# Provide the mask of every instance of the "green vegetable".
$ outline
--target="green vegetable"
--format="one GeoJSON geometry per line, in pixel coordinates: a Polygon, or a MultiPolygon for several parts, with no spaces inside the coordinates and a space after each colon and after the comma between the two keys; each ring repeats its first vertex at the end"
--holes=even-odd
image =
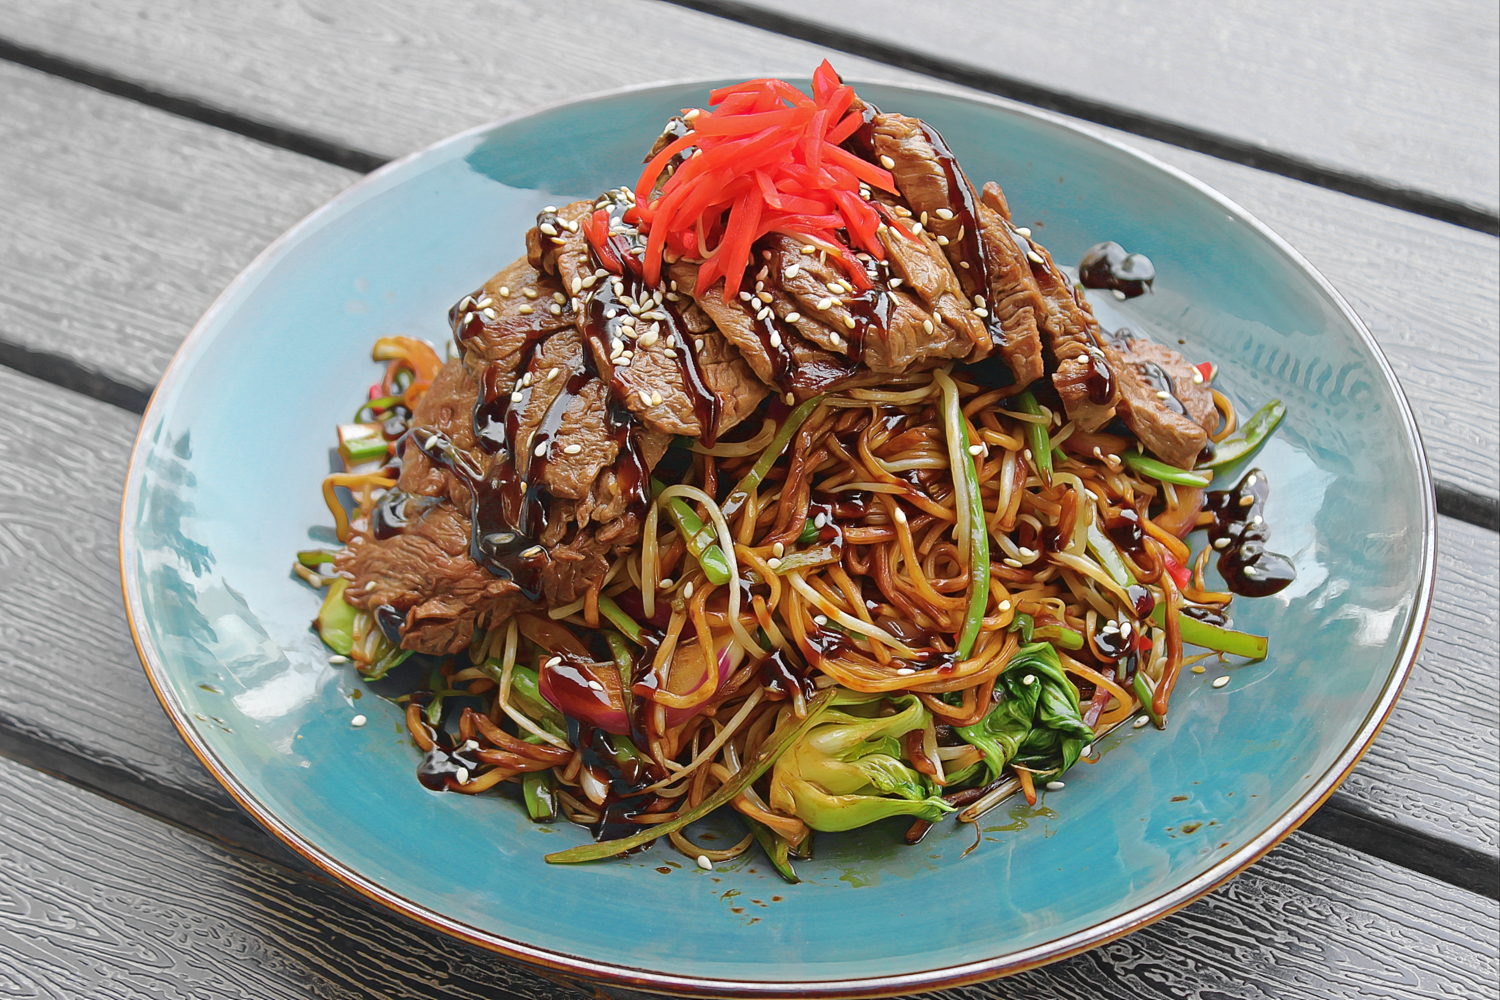
{"type": "Polygon", "coordinates": [[[1218,468],[1230,465],[1253,454],[1277,427],[1285,415],[1286,407],[1278,400],[1272,400],[1259,410],[1235,432],[1216,444],[1213,459],[1199,467],[1218,468]]]}
{"type": "Polygon", "coordinates": [[[1099,526],[1097,522],[1092,522],[1088,527],[1086,535],[1087,548],[1094,553],[1105,570],[1114,582],[1123,588],[1133,585],[1136,581],[1115,544],[1099,526]]]}
{"type": "Polygon", "coordinates": [[[990,593],[990,557],[988,529],[974,456],[968,452],[971,444],[956,385],[946,374],[939,372],[936,377],[942,391],[945,431],[948,439],[950,464],[964,484],[962,496],[967,512],[969,555],[969,600],[956,648],[956,655],[961,659],[968,657],[979,634],[990,593]]]}
{"type": "MultiPolygon", "coordinates": [[[[717,533],[713,527],[704,524],[688,503],[680,497],[673,497],[664,504],[664,509],[682,537],[688,550],[698,562],[709,580],[721,586],[729,581],[729,565],[717,543],[717,533]]],[[[653,495],[659,495],[667,486],[653,477],[652,482],[653,495]]]]}
{"type": "Polygon", "coordinates": [[[812,518],[805,521],[804,527],[798,539],[799,544],[807,545],[817,541],[820,533],[821,529],[817,527],[812,518]]]}
{"type": "MultiPolygon", "coordinates": [[[[556,736],[567,737],[563,715],[540,695],[538,674],[530,668],[518,663],[513,666],[511,674],[510,701],[543,729],[556,736]]],[[[490,658],[480,665],[480,669],[499,685],[503,675],[503,664],[499,658],[490,658]]]]}
{"type": "Polygon", "coordinates": [[[838,562],[841,557],[841,550],[833,545],[820,545],[812,548],[795,551],[784,556],[774,570],[777,575],[782,575],[795,570],[803,570],[812,567],[838,562]]]}
{"type": "Polygon", "coordinates": [[[602,595],[597,599],[600,613],[639,646],[643,641],[643,628],[626,614],[611,598],[602,595]]]}
{"type": "Polygon", "coordinates": [[[1127,451],[1122,457],[1123,462],[1133,470],[1158,481],[1191,487],[1206,487],[1211,483],[1212,475],[1200,475],[1190,471],[1174,467],[1135,451],[1127,451]]]}
{"type": "Polygon", "coordinates": [[[1084,637],[1079,633],[1060,625],[1051,625],[1033,628],[1033,638],[1041,640],[1048,640],[1065,649],[1072,650],[1082,649],[1084,642],[1084,637]]]}
{"type": "Polygon", "coordinates": [[[394,405],[404,403],[404,396],[386,396],[369,401],[360,407],[354,416],[353,422],[357,424],[366,422],[363,415],[368,411],[373,412],[389,409],[394,405]]]}
{"type": "Polygon", "coordinates": [[[385,458],[389,453],[388,444],[382,436],[378,434],[347,441],[340,450],[351,465],[356,465],[379,458],[385,458]]]}
{"type": "Polygon", "coordinates": [[[302,566],[316,570],[322,565],[332,563],[336,555],[335,551],[315,549],[313,550],[305,550],[297,552],[297,560],[302,566]]]}
{"type": "Polygon", "coordinates": [[[1034,771],[1061,775],[1077,761],[1083,747],[1094,740],[1093,729],[1083,721],[1078,690],[1064,674],[1058,654],[1050,644],[1040,642],[1022,646],[995,683],[996,704],[980,723],[956,729],[962,738],[983,753],[990,780],[998,779],[1007,764],[1019,763],[1034,771]]]}
{"type": "Polygon", "coordinates": [[[1165,729],[1165,719],[1154,712],[1152,708],[1154,689],[1151,683],[1144,673],[1138,670],[1134,675],[1133,684],[1134,693],[1141,704],[1142,709],[1158,729],[1165,729]]]}
{"type": "Polygon", "coordinates": [[[389,650],[372,663],[368,671],[362,671],[363,680],[372,681],[384,678],[389,672],[402,663],[412,654],[412,650],[392,646],[389,650]]]}
{"type": "Polygon", "coordinates": [[[425,711],[425,718],[429,725],[436,727],[440,722],[445,694],[442,674],[440,667],[434,667],[429,678],[429,689],[435,694],[425,711]]]}
{"type": "Polygon", "coordinates": [[[801,426],[825,399],[825,395],[818,395],[801,403],[789,413],[769,445],[752,467],[729,494],[722,507],[726,521],[733,518],[748,500],[749,496],[759,485],[774,464],[786,449],[801,426]]]}
{"type": "Polygon", "coordinates": [[[795,884],[801,882],[790,862],[790,844],[768,827],[753,818],[741,815],[741,818],[750,829],[756,840],[777,872],[788,882],[795,884]]]}
{"type": "Polygon", "coordinates": [[[528,816],[534,821],[540,822],[556,819],[557,811],[555,789],[549,772],[527,772],[522,775],[522,785],[523,797],[528,816]]]}
{"type": "Polygon", "coordinates": [[[834,832],[856,828],[895,815],[912,815],[934,821],[951,809],[933,790],[927,778],[902,761],[901,737],[930,723],[929,713],[916,697],[908,695],[890,700],[904,707],[893,716],[866,718],[835,709],[826,712],[818,726],[799,739],[777,763],[770,783],[770,805],[781,813],[793,813],[815,830],[834,832]]]}
{"type": "MultiPolygon", "coordinates": [[[[1032,454],[1032,460],[1043,482],[1050,482],[1053,465],[1053,454],[1047,427],[1041,423],[1025,422],[1025,434],[1028,446],[1032,454]]],[[[1041,406],[1029,391],[1023,391],[1014,398],[1022,412],[1035,416],[1042,416],[1043,412],[1041,406]]]]}
{"type": "Polygon", "coordinates": [[[610,841],[584,845],[545,856],[546,862],[559,864],[583,862],[608,858],[645,845],[660,837],[689,825],[730,802],[775,763],[786,750],[816,724],[833,697],[836,687],[821,692],[808,702],[806,717],[797,726],[785,726],[766,739],[754,756],[746,761],[739,772],[695,808],[687,810],[672,820],[646,828],[630,836],[610,841]]]}
{"type": "Polygon", "coordinates": [[[357,610],[346,603],[342,597],[350,581],[340,576],[331,585],[315,622],[323,642],[338,653],[347,656],[352,652],[354,623],[357,610]]]}
{"type": "MultiPolygon", "coordinates": [[[[1187,644],[1257,660],[1264,659],[1268,651],[1268,638],[1225,628],[1179,613],[1179,623],[1182,641],[1187,644]]],[[[1164,626],[1165,618],[1164,603],[1158,602],[1148,618],[1158,626],[1164,626]]]]}
{"type": "Polygon", "coordinates": [[[1012,632],[1020,631],[1022,642],[1029,644],[1033,641],[1034,621],[1031,615],[1018,612],[1014,616],[1008,630],[1012,632]]]}

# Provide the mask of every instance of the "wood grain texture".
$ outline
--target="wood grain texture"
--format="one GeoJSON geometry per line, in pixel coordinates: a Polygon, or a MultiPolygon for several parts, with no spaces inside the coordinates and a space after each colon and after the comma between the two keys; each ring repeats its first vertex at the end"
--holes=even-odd
{"type": "Polygon", "coordinates": [[[0,63],[0,189],[6,193],[0,204],[0,337],[36,351],[68,355],[118,381],[149,391],[198,317],[265,244],[346,186],[359,175],[5,63],[0,63]]]}
{"type": "MultiPolygon", "coordinates": [[[[324,880],[223,847],[8,761],[0,760],[0,989],[6,996],[132,998],[443,998],[518,997],[549,1000],[590,996],[594,991],[541,975],[404,920],[324,880]]],[[[1096,951],[998,982],[928,994],[936,1000],[1014,1000],[1069,997],[1112,998],[1424,998],[1476,996],[1496,974],[1496,947],[1487,930],[1496,920],[1497,904],[1304,835],[1296,835],[1248,872],[1172,917],[1096,951]]],[[[624,999],[645,994],[612,990],[624,999]]]]}
{"type": "Polygon", "coordinates": [[[1211,16],[1196,0],[1086,0],[1062,5],[1045,0],[1013,0],[1001,6],[979,0],[944,0],[916,15],[904,0],[750,0],[740,6],[788,15],[933,58],[1248,142],[1357,176],[1376,177],[1398,187],[1423,189],[1493,212],[1500,201],[1497,47],[1500,32],[1495,5],[1453,0],[1415,5],[1397,0],[1341,0],[1312,4],[1281,0],[1216,5],[1211,16]]]}
{"type": "MultiPolygon", "coordinates": [[[[65,354],[143,387],[152,383],[197,315],[257,249],[353,176],[27,70],[0,64],[0,80],[14,97],[0,114],[0,183],[23,196],[0,206],[0,218],[13,218],[13,250],[1,246],[0,338],[65,354]],[[110,306],[97,321],[84,322],[68,309],[73,288],[98,287],[110,306]],[[152,269],[185,262],[196,263],[166,281],[152,269]]],[[[1285,235],[1334,281],[1369,324],[1390,358],[1417,413],[1435,473],[1443,481],[1491,498],[1500,492],[1500,335],[1497,331],[1500,285],[1495,238],[1173,147],[1094,127],[1095,131],[1140,147],[1216,185],[1285,235]],[[1443,289],[1439,309],[1413,290],[1443,289]]],[[[485,120],[495,109],[478,98],[487,88],[482,77],[449,79],[403,49],[371,49],[348,74],[315,81],[331,89],[287,108],[289,126],[330,128],[321,108],[362,100],[356,120],[378,120],[414,144],[485,120]],[[399,92],[357,91],[358,74],[376,57],[386,57],[388,75],[406,82],[399,92]],[[453,87],[452,104],[443,110],[427,107],[434,90],[453,87]],[[419,134],[403,116],[413,110],[437,115],[419,134]]],[[[727,39],[696,37],[671,51],[684,61],[651,68],[609,61],[614,77],[588,76],[576,62],[561,63],[533,88],[532,101],[553,100],[558,80],[570,78],[577,92],[658,77],[711,73],[698,49],[727,39]]],[[[788,64],[815,54],[769,34],[714,21],[719,29],[736,32],[735,50],[764,50],[788,64]]],[[[151,38],[183,48],[163,55],[198,59],[201,38],[151,38]]],[[[429,55],[439,48],[440,23],[408,41],[429,55]]],[[[280,58],[287,63],[311,63],[290,40],[280,58]]],[[[294,67],[278,65],[266,75],[287,82],[294,67]]],[[[525,107],[526,94],[515,93],[503,111],[525,107]]],[[[526,81],[503,75],[513,89],[526,81]]],[[[221,97],[205,82],[205,98],[221,97]]]]}

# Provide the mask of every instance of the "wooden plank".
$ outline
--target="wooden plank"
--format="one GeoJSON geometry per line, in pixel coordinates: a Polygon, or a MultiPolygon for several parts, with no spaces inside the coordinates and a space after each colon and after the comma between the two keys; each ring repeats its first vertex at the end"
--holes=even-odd
{"type": "MultiPolygon", "coordinates": [[[[13,729],[37,744],[62,746],[85,767],[143,776],[160,789],[180,788],[191,801],[224,804],[223,796],[178,740],[146,683],[127,633],[118,588],[113,530],[136,418],[121,410],[0,368],[0,394],[14,405],[9,435],[0,439],[0,464],[12,471],[0,491],[0,714],[0,730],[13,729]]],[[[1365,813],[1394,818],[1430,836],[1494,855],[1499,838],[1494,803],[1500,796],[1500,769],[1495,750],[1497,688],[1493,670],[1476,670],[1476,663],[1494,663],[1494,626],[1500,591],[1494,576],[1495,535],[1444,519],[1441,540],[1443,553],[1429,640],[1403,698],[1375,747],[1336,798],[1365,813]]],[[[132,800],[138,793],[79,770],[78,778],[132,800]]],[[[241,831],[214,832],[245,843],[241,831]]],[[[45,765],[65,771],[67,761],[45,765]]]]}
{"type": "Polygon", "coordinates": [[[1002,92],[1109,123],[1134,116],[1147,119],[1132,127],[1151,135],[1153,118],[1315,164],[1346,176],[1375,178],[1393,188],[1424,190],[1494,215],[1500,198],[1497,49],[1497,7],[1455,0],[1413,6],[1400,0],[1343,0],[1314,4],[1275,0],[1215,6],[1211,15],[1195,0],[1092,0],[1067,4],[1030,0],[998,8],[984,0],[952,0],[917,17],[903,0],[682,0],[685,5],[886,58],[894,64],[932,70],[955,80],[996,78],[1002,92]]]}
{"type": "MultiPolygon", "coordinates": [[[[0,338],[36,350],[57,352],[144,390],[152,384],[196,317],[259,246],[349,180],[352,175],[15,66],[0,64],[0,76],[9,96],[0,130],[0,184],[17,195],[0,208],[18,238],[0,249],[0,338]],[[74,288],[97,288],[110,308],[85,323],[65,309],[74,288]],[[194,262],[165,281],[151,270],[186,258],[194,262]]],[[[1172,147],[1123,137],[1212,182],[1284,233],[1349,296],[1381,342],[1416,410],[1438,479],[1491,499],[1500,493],[1500,337],[1496,328],[1500,297],[1495,238],[1172,147]],[[1412,289],[1443,289],[1442,307],[1434,308],[1412,289]]],[[[449,114],[440,129],[472,125],[449,114]]],[[[369,102],[364,115],[379,117],[389,109],[369,102]]],[[[298,127],[320,127],[319,119],[296,119],[298,127]]],[[[598,80],[578,79],[579,90],[598,80]]]]}
{"type": "MultiPolygon", "coordinates": [[[[590,991],[541,975],[399,918],[326,881],[218,845],[9,761],[0,761],[0,981],[8,995],[289,999],[294,997],[471,998],[506,996],[553,1000],[590,995],[590,991]]],[[[1476,997],[1496,975],[1496,947],[1488,929],[1496,919],[1497,903],[1298,833],[1266,858],[1221,890],[1157,924],[1095,951],[999,982],[935,993],[950,1000],[994,1000],[1066,996],[1137,1000],[1140,996],[1209,997],[1476,997]]]]}

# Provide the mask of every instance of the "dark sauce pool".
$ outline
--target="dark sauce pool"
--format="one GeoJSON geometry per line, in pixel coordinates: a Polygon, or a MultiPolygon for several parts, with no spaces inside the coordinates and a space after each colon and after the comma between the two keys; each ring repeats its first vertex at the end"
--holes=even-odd
{"type": "Polygon", "coordinates": [[[1265,549],[1271,532],[1264,519],[1264,504],[1269,492],[1269,483],[1265,473],[1258,469],[1251,469],[1234,489],[1206,493],[1203,509],[1213,514],[1214,520],[1207,530],[1211,545],[1219,552],[1218,569],[1232,592],[1245,596],[1258,597],[1275,594],[1295,580],[1295,569],[1288,558],[1265,549]]]}

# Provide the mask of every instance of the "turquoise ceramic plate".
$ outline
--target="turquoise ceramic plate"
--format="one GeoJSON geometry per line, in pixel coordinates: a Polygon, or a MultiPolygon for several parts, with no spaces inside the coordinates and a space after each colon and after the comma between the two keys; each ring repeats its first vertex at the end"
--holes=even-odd
{"type": "Polygon", "coordinates": [[[1103,741],[1104,761],[1076,769],[1034,809],[1001,806],[981,824],[983,843],[964,860],[976,830],[945,825],[915,849],[900,844],[900,822],[821,841],[802,885],[786,886],[754,855],[702,872],[662,846],[632,859],[558,870],[541,856],[587,839],[578,828],[537,829],[507,800],[425,792],[396,707],[366,695],[348,668],[333,667],[308,625],[319,599],[288,572],[291,558],[329,519],[318,492],[333,429],[377,374],[368,354],[374,337],[399,333],[445,341],[447,306],[523,251],[523,234],[539,208],[636,179],[642,154],[669,113],[705,102],[703,82],[611,93],[467,132],[367,177],[273,244],[233,283],[190,335],[157,391],[142,425],[125,492],[121,543],[125,594],[141,657],[167,711],[204,764],[253,815],[298,851],[355,889],[433,926],[526,961],[648,988],[709,994],[834,995],[909,992],[1014,971],[1085,949],[1173,911],[1249,864],[1300,822],[1346,774],[1390,711],[1417,648],[1432,583],[1433,515],[1425,461],[1408,407],[1375,343],[1335,291],[1289,247],[1235,205],[1176,171],[1029,109],[917,90],[865,84],[864,97],[936,124],[975,180],[999,179],[1016,213],[1063,262],[1104,238],[1150,255],[1159,273],[1155,295],[1100,306],[1106,325],[1128,324],[1222,367],[1219,385],[1247,410],[1278,396],[1290,415],[1257,462],[1271,475],[1274,547],[1294,557],[1300,577],[1278,597],[1235,605],[1239,626],[1272,635],[1272,657],[1252,665],[1184,677],[1168,731],[1128,730],[1103,741]]]}

